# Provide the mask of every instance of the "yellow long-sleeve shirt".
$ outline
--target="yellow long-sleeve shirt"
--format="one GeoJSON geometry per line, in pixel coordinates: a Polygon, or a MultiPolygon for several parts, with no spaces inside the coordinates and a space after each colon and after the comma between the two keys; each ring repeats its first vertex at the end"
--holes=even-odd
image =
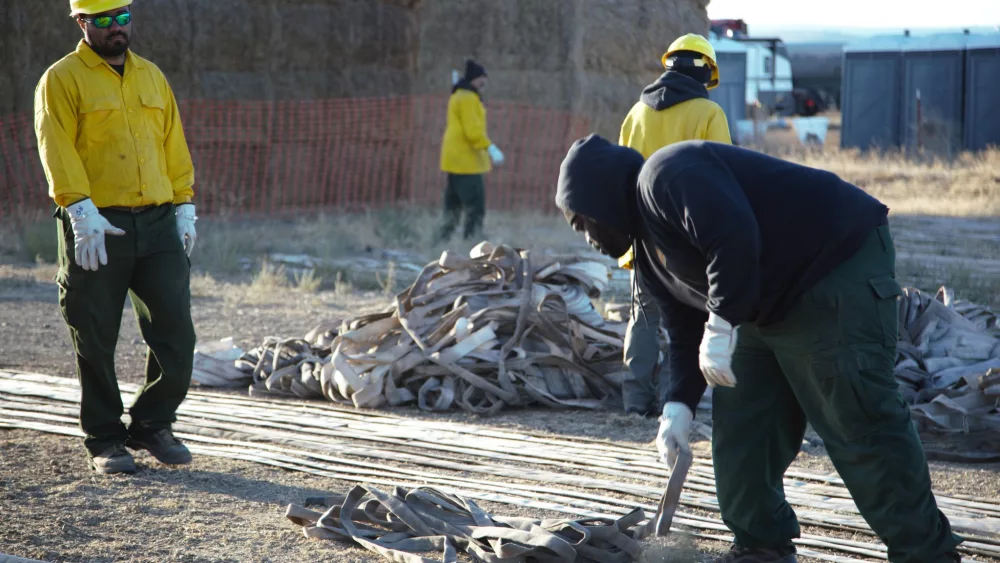
{"type": "Polygon", "coordinates": [[[688,140],[705,140],[728,144],[731,144],[730,130],[725,114],[720,106],[711,100],[700,98],[695,98],[662,110],[653,109],[641,101],[635,104],[623,123],[620,134],[619,144],[635,149],[647,158],[660,149],[672,144],[688,140]]]}
{"type": "Polygon", "coordinates": [[[49,194],[57,204],[64,207],[89,197],[98,208],[113,206],[135,207],[168,203],[188,203],[193,197],[194,171],[174,95],[161,70],[152,63],[128,51],[123,78],[82,40],[76,50],[51,66],[43,75],[35,91],[35,126],[40,156],[49,187],[49,194]]]}
{"type": "MultiPolygon", "coordinates": [[[[718,104],[706,98],[693,96],[684,93],[697,91],[687,79],[667,73],[643,92],[643,97],[632,108],[623,123],[620,132],[619,145],[627,146],[639,152],[647,159],[658,150],[672,144],[688,140],[704,140],[731,144],[729,126],[724,112],[718,104]]],[[[619,258],[619,266],[631,270],[634,257],[631,247],[626,254],[619,258]]]]}
{"type": "Polygon", "coordinates": [[[442,142],[441,163],[441,171],[454,174],[482,174],[491,171],[491,161],[486,150],[492,144],[487,135],[486,110],[478,95],[472,91],[458,88],[449,98],[446,127],[442,142]]]}

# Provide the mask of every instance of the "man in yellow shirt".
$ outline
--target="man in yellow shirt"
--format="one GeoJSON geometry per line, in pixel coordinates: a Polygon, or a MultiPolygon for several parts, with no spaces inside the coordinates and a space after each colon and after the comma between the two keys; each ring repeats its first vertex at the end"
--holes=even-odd
{"type": "MultiPolygon", "coordinates": [[[[719,84],[719,73],[714,49],[708,40],[697,34],[687,34],[674,41],[661,59],[666,71],[652,84],[646,87],[622,124],[619,144],[637,150],[645,159],[664,146],[687,140],[705,140],[731,144],[728,122],[720,106],[708,98],[708,91],[719,84]]],[[[668,370],[658,369],[660,351],[659,342],[660,310],[645,285],[632,272],[633,301],[624,347],[624,359],[631,377],[624,382],[622,391],[625,412],[646,415],[658,414],[665,408],[669,382],[668,370]],[[658,381],[654,383],[653,374],[659,370],[658,381]]],[[[621,267],[632,270],[632,249],[618,261],[621,267]]]]}
{"type": "Polygon", "coordinates": [[[81,390],[80,422],[92,466],[100,473],[135,472],[135,461],[126,448],[145,449],[164,464],[189,464],[192,454],[170,431],[176,412],[189,387],[196,338],[190,311],[190,254],[196,239],[193,197],[194,173],[175,98],[163,74],[155,65],[128,50],[132,32],[130,0],[70,0],[71,13],[85,36],[74,51],[47,69],[35,90],[35,128],[50,195],[57,205],[59,236],[59,302],[73,341],[81,390]],[[147,347],[146,381],[129,410],[131,424],[126,428],[122,421],[123,407],[115,372],[114,357],[125,296],[129,296],[147,347]]]}
{"type": "Polygon", "coordinates": [[[448,105],[446,129],[443,138],[441,157],[441,168],[447,175],[447,185],[444,198],[444,221],[438,237],[439,242],[449,240],[465,210],[464,237],[467,241],[480,232],[485,212],[485,199],[483,175],[491,171],[491,163],[500,164],[505,160],[502,153],[487,136],[486,110],[482,100],[482,93],[486,86],[488,78],[484,67],[468,59],[463,77],[454,84],[448,105]]]}

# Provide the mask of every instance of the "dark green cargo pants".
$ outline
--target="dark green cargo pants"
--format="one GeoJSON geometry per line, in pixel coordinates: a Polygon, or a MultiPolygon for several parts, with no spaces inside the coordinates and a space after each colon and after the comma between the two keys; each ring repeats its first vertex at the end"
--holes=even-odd
{"type": "Polygon", "coordinates": [[[713,451],[718,497],[724,522],[734,532],[737,543],[750,547],[770,547],[787,544],[801,532],[795,514],[784,498],[782,476],[800,450],[807,420],[824,441],[829,455],[865,520],[888,547],[888,559],[894,563],[933,563],[952,561],[942,556],[954,550],[960,539],[952,533],[948,520],[936,506],[923,448],[892,373],[896,355],[898,286],[894,276],[895,253],[888,227],[880,227],[854,256],[805,293],[782,322],[761,328],[746,324],[740,326],[732,365],[738,382],[735,387],[713,389],[713,451]]]}
{"type": "Polygon", "coordinates": [[[176,409],[185,398],[191,378],[195,338],[190,309],[190,265],[177,232],[174,205],[164,205],[137,213],[104,209],[100,212],[110,223],[126,232],[123,236],[105,236],[108,264],[87,272],[75,263],[73,234],[70,222],[64,211],[57,212],[59,233],[59,305],[69,329],[76,355],[76,366],[82,390],[80,424],[86,434],[85,445],[93,455],[112,445],[124,443],[127,436],[169,427],[175,420],[176,409]],[[148,346],[144,384],[128,410],[133,424],[127,429],[122,421],[123,407],[116,377],[114,358],[126,295],[130,296],[141,333],[148,346]]]}
{"type": "Polygon", "coordinates": [[[467,240],[479,234],[485,213],[485,192],[483,174],[447,174],[447,184],[444,197],[444,219],[439,236],[439,240],[444,241],[449,239],[458,225],[463,209],[465,213],[464,231],[463,236],[467,240]]]}

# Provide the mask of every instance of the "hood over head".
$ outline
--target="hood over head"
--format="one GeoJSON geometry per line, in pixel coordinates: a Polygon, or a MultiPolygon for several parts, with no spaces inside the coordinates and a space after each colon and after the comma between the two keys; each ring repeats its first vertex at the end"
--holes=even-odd
{"type": "Polygon", "coordinates": [[[706,86],[693,78],[677,71],[667,71],[659,77],[656,81],[645,88],[642,93],[640,99],[644,104],[658,111],[666,109],[692,99],[709,97],[706,86]]]}
{"type": "Polygon", "coordinates": [[[633,149],[614,144],[595,133],[574,142],[561,164],[555,203],[562,211],[587,216],[602,225],[624,234],[633,235],[636,213],[637,178],[644,161],[642,155],[633,149]]]}
{"type": "Polygon", "coordinates": [[[485,68],[471,59],[466,61],[465,72],[461,79],[452,86],[451,94],[459,90],[468,90],[477,94],[482,99],[482,94],[471,82],[477,78],[488,75],[485,68]]]}

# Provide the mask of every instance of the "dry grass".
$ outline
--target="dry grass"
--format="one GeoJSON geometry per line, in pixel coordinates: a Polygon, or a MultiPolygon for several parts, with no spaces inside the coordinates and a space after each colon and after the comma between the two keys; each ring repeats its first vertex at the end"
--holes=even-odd
{"type": "Polygon", "coordinates": [[[1000,150],[991,150],[976,154],[966,153],[952,160],[929,156],[919,158],[906,156],[900,153],[863,153],[853,150],[811,150],[786,155],[789,159],[806,165],[829,170],[867,191],[887,204],[894,214],[934,215],[960,217],[975,216],[994,216],[1000,214],[1000,150]]]}
{"type": "Polygon", "coordinates": [[[638,563],[695,563],[715,560],[715,555],[708,555],[700,552],[696,543],[691,536],[673,533],[664,538],[652,538],[647,541],[638,563]]]}
{"type": "MultiPolygon", "coordinates": [[[[393,263],[376,271],[363,267],[340,267],[288,272],[270,271],[264,262],[271,253],[304,254],[326,261],[354,257],[371,257],[384,248],[411,250],[417,257],[410,262],[421,266],[447,249],[465,253],[480,240],[462,241],[457,237],[448,244],[434,244],[434,234],[440,223],[440,211],[435,208],[394,208],[355,214],[322,214],[290,218],[227,220],[204,218],[199,223],[199,243],[191,260],[196,271],[248,283],[255,292],[290,292],[307,294],[330,289],[344,298],[357,291],[372,291],[388,297],[412,281],[413,273],[393,263]]],[[[946,159],[897,152],[869,153],[838,149],[834,130],[826,147],[808,149],[800,146],[792,131],[770,131],[760,148],[799,163],[829,170],[875,195],[890,206],[896,225],[914,224],[910,231],[923,238],[924,225],[911,221],[914,216],[993,217],[1000,215],[1000,149],[946,159]]],[[[976,299],[1000,303],[1000,285],[976,277],[977,260],[999,258],[994,238],[965,238],[954,232],[944,240],[920,245],[921,256],[928,254],[968,258],[964,263],[951,260],[947,269],[929,268],[925,260],[900,259],[900,272],[929,290],[942,283],[968,288],[976,299]]],[[[529,249],[537,255],[549,252],[591,252],[583,239],[571,231],[560,216],[533,212],[487,212],[483,239],[529,249]]],[[[0,223],[0,261],[54,262],[56,229],[47,213],[24,214],[0,223]]]]}

